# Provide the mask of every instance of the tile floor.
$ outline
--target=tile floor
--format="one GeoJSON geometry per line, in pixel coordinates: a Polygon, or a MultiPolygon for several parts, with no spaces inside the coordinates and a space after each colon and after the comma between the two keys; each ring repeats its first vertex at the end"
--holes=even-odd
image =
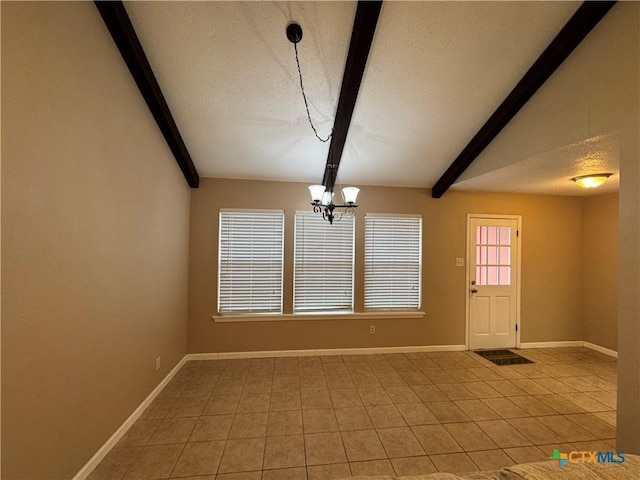
{"type": "Polygon", "coordinates": [[[558,348],[521,351],[534,365],[496,366],[472,352],[457,352],[253,359],[187,362],[89,478],[119,480],[179,478],[193,480],[320,480],[374,474],[411,475],[440,471],[453,472],[496,469],[510,464],[546,460],[552,450],[607,450],[615,448],[616,360],[585,348],[558,348]]]}

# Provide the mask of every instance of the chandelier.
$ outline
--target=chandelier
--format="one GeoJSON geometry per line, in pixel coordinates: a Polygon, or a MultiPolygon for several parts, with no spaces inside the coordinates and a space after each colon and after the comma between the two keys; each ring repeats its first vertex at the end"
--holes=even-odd
{"type": "Polygon", "coordinates": [[[344,214],[351,215],[355,214],[355,208],[358,207],[356,201],[359,189],[355,187],[346,187],[341,189],[344,204],[340,205],[334,204],[333,199],[334,192],[327,190],[324,185],[312,185],[308,187],[311,194],[313,210],[316,213],[322,213],[323,219],[327,221],[332,225],[334,221],[339,221],[344,214]],[[343,211],[334,213],[334,209],[344,209],[343,211]]]}
{"type": "MultiPolygon", "coordinates": [[[[330,187],[329,189],[324,185],[312,185],[308,187],[311,194],[312,200],[311,204],[315,213],[322,213],[323,219],[327,221],[332,225],[334,221],[339,221],[344,214],[353,215],[357,206],[356,201],[359,189],[355,187],[346,187],[341,189],[344,204],[340,205],[336,205],[333,201],[333,188],[334,182],[329,182],[330,187]],[[343,211],[334,213],[335,209],[343,209],[343,211]]],[[[329,135],[324,138],[319,135],[317,130],[312,121],[306,96],[303,83],[303,79],[299,61],[297,45],[301,40],[303,35],[301,26],[296,23],[292,23],[287,27],[286,32],[287,37],[294,46],[295,56],[299,78],[299,82],[302,95],[309,124],[315,136],[320,142],[324,143],[330,140],[333,134],[333,130],[329,135]]],[[[337,173],[336,164],[328,165],[328,168],[333,168],[334,176],[334,180],[337,173]]]]}

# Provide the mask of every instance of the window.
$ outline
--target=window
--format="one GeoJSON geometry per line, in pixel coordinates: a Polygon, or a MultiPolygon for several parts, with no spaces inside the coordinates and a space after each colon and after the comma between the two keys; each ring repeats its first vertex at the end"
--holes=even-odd
{"type": "Polygon", "coordinates": [[[354,245],[354,216],[346,215],[331,225],[319,215],[311,212],[297,212],[295,218],[294,296],[294,312],[353,312],[354,245]]]}
{"type": "Polygon", "coordinates": [[[283,251],[284,211],[262,211],[222,210],[220,213],[218,299],[219,315],[232,314],[282,313],[283,251]]]}
{"type": "Polygon", "coordinates": [[[368,214],[365,218],[365,309],[420,309],[421,273],[422,218],[418,216],[395,216],[368,214]]]}

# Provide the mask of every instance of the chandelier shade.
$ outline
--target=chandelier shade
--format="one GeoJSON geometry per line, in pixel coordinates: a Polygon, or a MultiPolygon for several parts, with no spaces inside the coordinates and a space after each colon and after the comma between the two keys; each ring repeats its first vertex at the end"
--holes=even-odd
{"type": "Polygon", "coordinates": [[[310,192],[312,200],[312,202],[322,202],[324,193],[326,189],[327,188],[323,185],[312,185],[308,187],[308,188],[310,192]]]}
{"type": "Polygon", "coordinates": [[[342,189],[342,191],[343,199],[346,204],[355,204],[357,199],[357,196],[359,192],[359,188],[353,187],[346,187],[342,189]]]}

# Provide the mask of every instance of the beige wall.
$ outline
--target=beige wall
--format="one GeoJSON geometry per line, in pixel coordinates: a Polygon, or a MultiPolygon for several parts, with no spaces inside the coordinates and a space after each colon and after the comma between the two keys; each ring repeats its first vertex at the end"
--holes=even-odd
{"type": "Polygon", "coordinates": [[[72,478],[186,353],[186,342],[189,190],[164,141],[92,2],[46,3],[2,2],[2,452],[3,479],[72,478]],[[155,358],[161,356],[162,369],[155,371],[155,358]]]}
{"type": "Polygon", "coordinates": [[[363,311],[363,268],[364,216],[366,212],[378,213],[423,214],[423,285],[422,300],[425,317],[419,320],[376,320],[377,335],[368,335],[369,320],[338,320],[231,323],[215,323],[211,317],[216,313],[218,218],[220,208],[260,208],[285,210],[285,254],[284,313],[292,312],[293,224],[295,210],[310,210],[306,185],[297,183],[204,179],[199,189],[192,192],[191,215],[189,353],[210,352],[420,345],[465,345],[465,268],[455,267],[455,257],[465,257],[466,217],[468,213],[513,214],[523,216],[522,260],[522,342],[581,340],[582,199],[566,197],[450,192],[439,200],[431,199],[429,190],[381,187],[362,187],[356,216],[356,252],[355,303],[356,311],[363,311]]]}
{"type": "Polygon", "coordinates": [[[640,251],[640,94],[640,4],[636,2],[618,2],[504,129],[484,151],[465,174],[465,178],[494,170],[544,152],[548,152],[601,135],[613,135],[620,141],[620,186],[618,252],[618,395],[617,448],[626,452],[640,454],[640,251]]]}
{"type": "MultiPolygon", "coordinates": [[[[640,5],[636,2],[628,2],[616,12],[615,20],[619,23],[615,31],[625,39],[620,44],[612,61],[625,66],[624,73],[620,74],[620,89],[616,89],[614,108],[620,108],[618,127],[621,131],[620,165],[621,173],[619,212],[618,301],[618,374],[617,449],[640,455],[640,242],[640,143],[638,139],[640,127],[640,5]]],[[[602,81],[608,81],[613,75],[609,72],[602,81]]]]}
{"type": "MultiPolygon", "coordinates": [[[[135,87],[92,4],[17,4],[2,2],[2,207],[2,367],[2,465],[4,478],[65,478],[74,474],[143,399],[185,352],[186,336],[182,320],[186,314],[187,213],[190,195],[135,87]],[[151,365],[160,354],[164,367],[156,373],[151,365]]],[[[464,225],[466,212],[523,214],[522,341],[572,340],[582,338],[580,317],[582,252],[575,249],[583,238],[581,200],[529,196],[449,193],[441,200],[431,200],[426,191],[364,187],[358,222],[360,233],[364,211],[422,213],[425,220],[425,320],[381,322],[376,337],[365,335],[369,321],[244,324],[214,324],[217,232],[216,224],[219,207],[256,207],[256,197],[264,207],[286,209],[289,252],[294,210],[308,210],[306,185],[207,180],[193,198],[191,226],[189,352],[351,346],[464,343],[464,271],[453,267],[453,258],[464,255],[464,225]]],[[[619,326],[620,373],[618,448],[640,454],[640,306],[638,302],[640,287],[640,163],[638,151],[638,4],[620,2],[482,156],[498,160],[511,159],[517,150],[522,158],[621,128],[621,191],[620,195],[619,326]],[[575,97],[590,99],[586,104],[574,105],[575,97]],[[569,95],[586,89],[588,95],[569,95]]],[[[285,282],[285,306],[291,309],[291,273],[285,282]]],[[[362,305],[361,267],[357,275],[357,305],[362,305]]],[[[285,267],[290,273],[293,261],[289,253],[285,267]]],[[[362,263],[360,236],[357,261],[362,263]]]]}
{"type": "Polygon", "coordinates": [[[618,193],[585,198],[583,213],[584,238],[583,287],[583,303],[582,307],[584,340],[617,351],[617,320],[618,242],[618,202],[619,198],[618,193]]]}

